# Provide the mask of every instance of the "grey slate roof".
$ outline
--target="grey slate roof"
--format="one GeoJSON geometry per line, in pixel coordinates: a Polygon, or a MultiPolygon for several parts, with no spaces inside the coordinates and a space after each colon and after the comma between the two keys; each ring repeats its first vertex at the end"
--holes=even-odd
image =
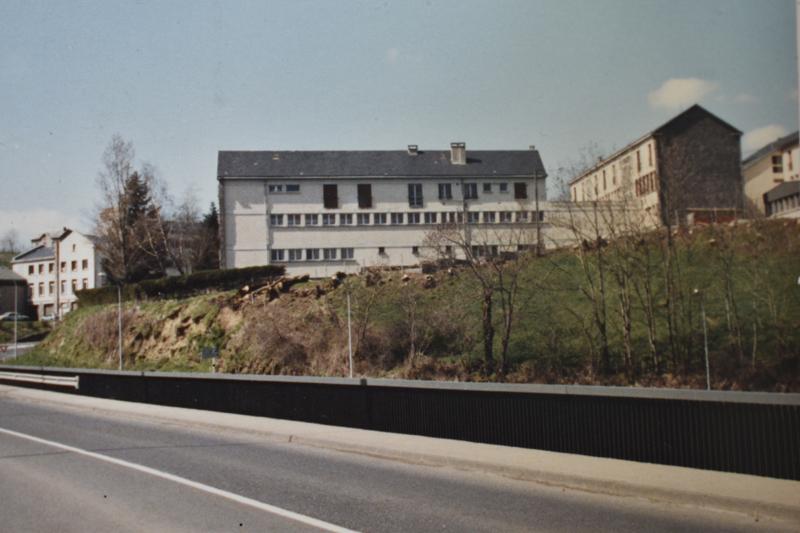
{"type": "Polygon", "coordinates": [[[545,177],[546,173],[539,154],[536,150],[472,151],[467,149],[467,165],[454,165],[450,163],[450,151],[419,151],[415,157],[404,151],[220,151],[218,155],[218,179],[235,178],[271,178],[340,177],[452,177],[503,176],[534,176],[545,177]]]}
{"type": "Polygon", "coordinates": [[[783,149],[793,144],[798,144],[800,141],[800,132],[796,131],[778,139],[764,146],[743,160],[742,165],[744,167],[749,166],[764,157],[770,154],[774,151],[783,149]]]}
{"type": "Polygon", "coordinates": [[[24,283],[26,282],[25,278],[17,274],[11,270],[4,267],[0,267],[0,284],[5,282],[18,283],[24,283]]]}
{"type": "Polygon", "coordinates": [[[51,259],[55,258],[54,249],[52,248],[41,245],[35,247],[16,256],[12,259],[12,262],[27,262],[51,259]]]}
{"type": "Polygon", "coordinates": [[[800,193],[800,181],[794,180],[796,181],[787,181],[779,184],[765,193],[765,202],[772,202],[800,193]]]}

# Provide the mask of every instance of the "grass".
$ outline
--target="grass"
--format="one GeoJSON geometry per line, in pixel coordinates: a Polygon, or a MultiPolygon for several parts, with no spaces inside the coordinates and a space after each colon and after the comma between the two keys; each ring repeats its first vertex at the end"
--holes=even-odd
{"type": "MultiPolygon", "coordinates": [[[[39,321],[21,321],[17,323],[17,334],[19,343],[30,337],[48,333],[51,327],[47,323],[39,321]]],[[[2,321],[0,324],[0,343],[6,343],[13,342],[14,336],[14,322],[8,321],[2,321]]]]}

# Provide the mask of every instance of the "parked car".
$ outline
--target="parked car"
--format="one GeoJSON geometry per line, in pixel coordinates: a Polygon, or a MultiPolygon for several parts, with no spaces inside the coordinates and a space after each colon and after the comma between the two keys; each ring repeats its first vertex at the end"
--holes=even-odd
{"type": "Polygon", "coordinates": [[[57,317],[54,315],[45,315],[41,317],[41,321],[48,322],[53,322],[57,320],[57,317]]]}
{"type": "Polygon", "coordinates": [[[29,321],[32,319],[26,315],[18,313],[12,312],[7,312],[0,315],[0,321],[29,321]]]}

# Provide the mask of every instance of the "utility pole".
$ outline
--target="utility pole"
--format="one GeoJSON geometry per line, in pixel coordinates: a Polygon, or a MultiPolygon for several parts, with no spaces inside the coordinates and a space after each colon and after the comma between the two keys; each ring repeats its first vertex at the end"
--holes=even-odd
{"type": "Polygon", "coordinates": [[[118,294],[118,342],[119,364],[119,371],[123,370],[123,359],[122,336],[122,307],[121,288],[121,284],[117,284],[118,294]]]}
{"type": "Polygon", "coordinates": [[[351,315],[351,299],[349,289],[347,295],[347,308],[348,330],[348,340],[349,362],[349,377],[353,379],[353,363],[352,340],[351,315]]]}

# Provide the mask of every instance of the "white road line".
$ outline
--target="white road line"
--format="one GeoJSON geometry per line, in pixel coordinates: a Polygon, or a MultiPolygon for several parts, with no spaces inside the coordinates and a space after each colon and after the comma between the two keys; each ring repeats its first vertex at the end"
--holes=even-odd
{"type": "Polygon", "coordinates": [[[203,491],[210,494],[228,499],[241,504],[327,531],[341,533],[354,533],[352,530],[259,501],[172,474],[142,465],[75,447],[6,429],[0,427],[0,433],[50,446],[135,470],[203,491]]]}

